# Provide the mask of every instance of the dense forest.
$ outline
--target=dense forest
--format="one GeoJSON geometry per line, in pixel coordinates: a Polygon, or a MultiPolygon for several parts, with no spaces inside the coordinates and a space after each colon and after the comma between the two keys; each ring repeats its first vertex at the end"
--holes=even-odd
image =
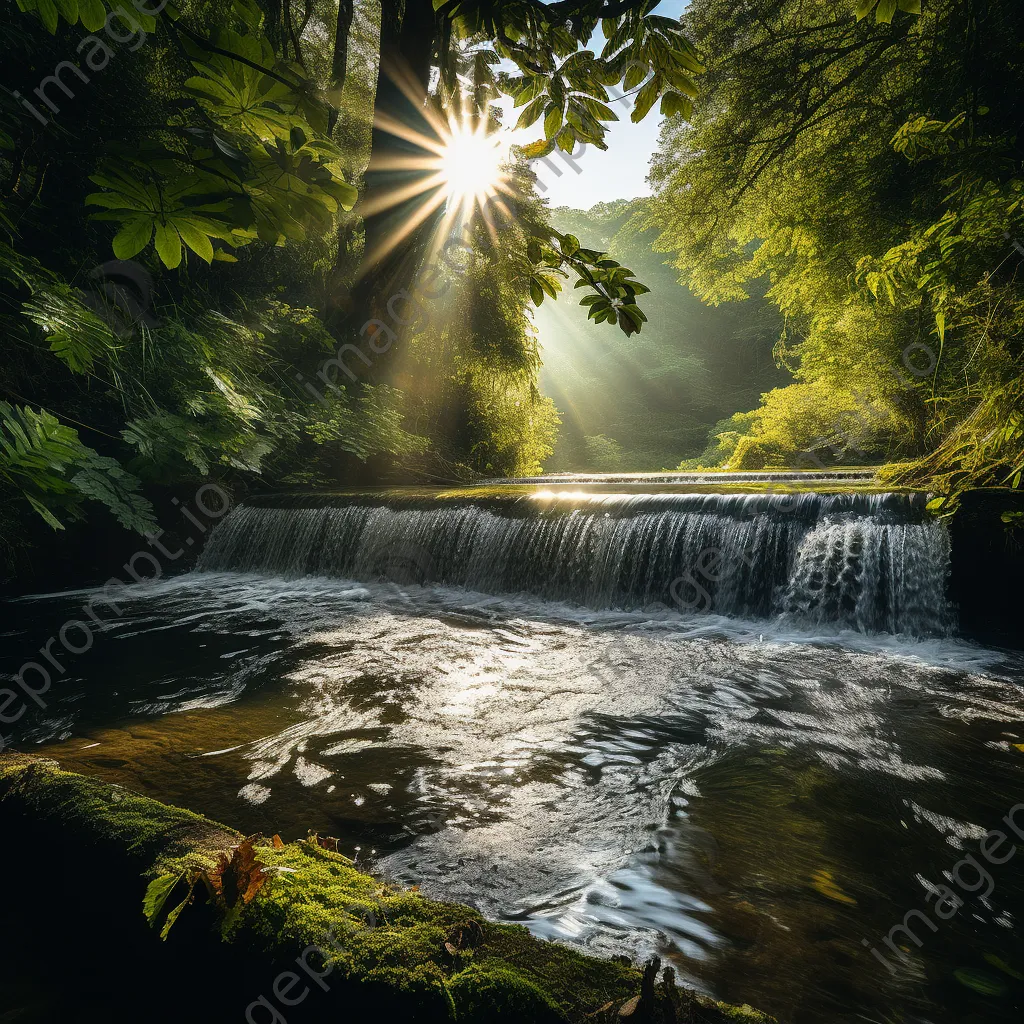
{"type": "Polygon", "coordinates": [[[705,459],[731,468],[889,462],[884,478],[953,495],[968,485],[1019,485],[1024,464],[1021,255],[1024,251],[1022,88],[1024,81],[1024,8],[1015,0],[940,0],[857,3],[855,19],[843,4],[811,0],[697,0],[683,18],[684,29],[707,63],[693,117],[668,119],[652,171],[656,194],[641,222],[660,231],[655,248],[669,254],[683,281],[707,303],[729,302],[765,292],[786,322],[775,349],[779,363],[794,372],[795,383],[767,391],[757,408],[738,410],[705,459]]]}
{"type": "Polygon", "coordinates": [[[18,0],[2,13],[8,46],[0,103],[0,308],[7,354],[0,376],[0,519],[5,563],[95,510],[140,533],[155,529],[154,500],[210,478],[236,490],[403,480],[447,482],[565,469],[886,464],[886,478],[954,495],[968,484],[1018,484],[1024,466],[1020,354],[1022,201],[1020,91],[1024,11],[1016,0],[738,0],[695,0],[679,22],[656,14],[657,3],[304,0],[18,0]],[[632,118],[665,117],[649,198],[580,214],[545,209],[529,161],[583,142],[604,147],[613,84],[635,95],[632,118]],[[499,188],[454,200],[439,166],[452,137],[494,131],[516,118],[540,137],[508,154],[499,188]]]}

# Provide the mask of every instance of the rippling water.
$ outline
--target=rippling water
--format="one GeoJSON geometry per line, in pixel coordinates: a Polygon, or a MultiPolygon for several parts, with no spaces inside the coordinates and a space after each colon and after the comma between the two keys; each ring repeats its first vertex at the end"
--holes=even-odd
{"type": "MultiPolygon", "coordinates": [[[[916,641],[855,633],[821,635],[706,615],[686,618],[673,611],[596,612],[532,599],[494,598],[462,590],[206,573],[135,587],[86,654],[64,657],[65,675],[55,674],[46,709],[18,723],[20,748],[45,747],[66,766],[122,783],[246,829],[297,838],[311,828],[336,837],[380,873],[529,926],[537,934],[609,954],[658,952],[672,959],[687,982],[728,1001],[751,1003],[788,1021],[986,1021],[1013,1015],[1024,991],[1022,858],[992,868],[988,898],[971,896],[952,918],[917,930],[923,942],[898,959],[881,941],[910,909],[931,910],[924,897],[1024,797],[1024,669],[1017,658],[947,638],[916,641]],[[880,949],[899,970],[893,976],[861,942],[880,949]]],[[[11,674],[83,605],[84,591],[7,603],[2,669],[11,674]]]]}

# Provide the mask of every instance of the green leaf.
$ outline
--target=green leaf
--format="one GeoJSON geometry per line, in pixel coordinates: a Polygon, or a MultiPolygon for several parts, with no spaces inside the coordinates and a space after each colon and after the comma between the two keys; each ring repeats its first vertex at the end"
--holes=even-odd
{"type": "Polygon", "coordinates": [[[855,16],[858,21],[863,20],[874,8],[879,0],[857,0],[855,11],[855,16]]]}
{"type": "Polygon", "coordinates": [[[560,130],[555,137],[555,142],[560,149],[567,153],[571,154],[575,146],[576,135],[573,129],[567,125],[560,130]]]}
{"type": "Polygon", "coordinates": [[[41,501],[30,494],[25,494],[30,505],[44,520],[49,525],[56,530],[65,530],[64,526],[41,501]]]}
{"type": "MultiPolygon", "coordinates": [[[[984,958],[987,962],[1009,976],[1019,981],[1024,981],[1024,974],[1012,968],[997,956],[991,953],[985,953],[984,958]]],[[[1003,521],[1006,521],[1004,512],[1003,521]]],[[[1021,514],[1017,513],[1018,517],[1021,514]]]]}
{"type": "Polygon", "coordinates": [[[104,26],[106,19],[106,11],[102,0],[78,0],[79,16],[83,27],[90,32],[97,32],[104,26]]]}
{"type": "Polygon", "coordinates": [[[645,65],[638,63],[634,63],[627,70],[623,84],[625,91],[630,91],[641,84],[650,72],[650,68],[645,65]]]}
{"type": "Polygon", "coordinates": [[[546,274],[537,274],[534,278],[546,294],[553,298],[557,298],[561,285],[557,279],[553,278],[546,274]]]}
{"type": "Polygon", "coordinates": [[[177,231],[172,226],[157,223],[155,245],[161,260],[168,269],[175,269],[181,264],[181,239],[177,231]]]}
{"type": "Polygon", "coordinates": [[[639,333],[641,329],[641,321],[628,311],[626,307],[621,307],[618,311],[617,321],[620,328],[628,337],[635,333],[639,333]]]}
{"type": "Polygon", "coordinates": [[[618,121],[618,116],[610,107],[596,99],[586,96],[578,96],[573,98],[594,118],[600,121],[618,121]]]}
{"type": "Polygon", "coordinates": [[[194,221],[175,218],[174,226],[180,235],[183,242],[202,259],[208,264],[212,262],[214,255],[213,245],[208,235],[197,227],[194,221]]]}
{"type": "Polygon", "coordinates": [[[160,936],[162,940],[166,941],[171,930],[184,909],[191,903],[192,897],[192,889],[190,889],[188,895],[184,901],[170,911],[161,930],[160,936]]]}
{"type": "Polygon", "coordinates": [[[879,0],[876,12],[876,23],[891,23],[894,14],[897,8],[897,0],[879,0]]]}
{"type": "Polygon", "coordinates": [[[662,114],[667,117],[673,116],[678,114],[687,119],[691,116],[693,108],[692,101],[688,98],[675,91],[669,91],[664,94],[661,101],[660,109],[662,114]]]}
{"type": "Polygon", "coordinates": [[[56,33],[58,21],[58,11],[53,0],[37,0],[37,8],[44,27],[51,35],[56,33]]]}
{"type": "Polygon", "coordinates": [[[661,74],[656,74],[651,79],[637,94],[634,108],[631,115],[631,120],[635,123],[641,122],[653,106],[661,92],[662,84],[661,74]]]}
{"type": "Polygon", "coordinates": [[[123,227],[114,237],[112,245],[114,254],[118,259],[125,260],[131,259],[140,252],[148,245],[153,233],[153,221],[147,218],[139,217],[125,222],[123,227]]]}
{"type": "Polygon", "coordinates": [[[520,151],[524,159],[529,161],[542,158],[547,156],[553,152],[555,145],[552,140],[543,139],[520,147],[520,151]]]}
{"type": "Polygon", "coordinates": [[[534,100],[526,106],[521,113],[516,125],[517,130],[527,127],[532,124],[540,117],[544,110],[546,103],[546,97],[542,96],[534,100]]]}
{"type": "Polygon", "coordinates": [[[78,0],[54,0],[55,5],[59,13],[69,25],[75,25],[79,18],[78,0]]]}
{"type": "Polygon", "coordinates": [[[548,108],[544,120],[544,132],[546,137],[550,139],[555,137],[562,126],[563,120],[563,114],[562,109],[558,106],[551,104],[548,108]]]}
{"type": "Polygon", "coordinates": [[[259,28],[263,22],[263,13],[258,4],[250,0],[232,0],[232,5],[235,12],[250,28],[259,28]]]}
{"type": "Polygon", "coordinates": [[[1008,986],[1000,979],[982,970],[970,968],[960,968],[954,971],[954,976],[962,984],[985,996],[1000,996],[1008,992],[1008,986]]]}
{"type": "Polygon", "coordinates": [[[143,913],[151,927],[155,927],[158,918],[175,887],[185,877],[184,873],[161,875],[149,883],[143,901],[143,913]]]}

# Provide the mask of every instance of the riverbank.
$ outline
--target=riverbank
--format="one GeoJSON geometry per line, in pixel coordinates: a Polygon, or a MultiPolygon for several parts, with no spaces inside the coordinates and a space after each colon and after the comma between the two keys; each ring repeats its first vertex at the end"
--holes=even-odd
{"type": "Polygon", "coordinates": [[[107,1019],[179,1019],[183,1004],[196,1019],[211,1019],[211,1009],[250,1022],[306,1020],[339,1010],[352,1017],[372,1013],[384,1020],[480,1022],[518,1024],[620,1020],[771,1024],[773,1019],[748,1007],[725,1007],[676,986],[670,969],[660,974],[615,960],[601,960],[533,937],[522,927],[491,923],[469,907],[427,899],[414,889],[396,888],[358,869],[329,839],[315,837],[287,844],[271,837],[250,843],[236,830],[109,784],[63,771],[51,760],[8,754],[0,756],[0,816],[8,886],[1,915],[23,941],[1,969],[21,1020],[59,1020],[46,1009],[106,993],[107,1019]],[[49,979],[45,992],[34,990],[33,977],[49,979]]]}

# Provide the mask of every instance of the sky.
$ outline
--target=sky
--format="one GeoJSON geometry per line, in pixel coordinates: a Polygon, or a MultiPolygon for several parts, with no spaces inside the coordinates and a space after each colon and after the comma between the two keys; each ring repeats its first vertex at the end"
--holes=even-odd
{"type": "MultiPolygon", "coordinates": [[[[650,188],[645,181],[651,156],[655,149],[663,119],[656,105],[641,123],[635,125],[629,120],[630,108],[621,100],[610,105],[620,117],[619,121],[611,123],[606,139],[608,150],[604,152],[593,146],[571,163],[556,154],[549,158],[549,163],[538,162],[533,166],[538,175],[541,195],[548,199],[552,206],[567,206],[585,210],[598,203],[650,194],[650,188]]],[[[663,0],[654,13],[678,19],[689,0],[663,0]]],[[[513,141],[522,144],[534,141],[540,137],[542,130],[539,123],[513,135],[513,141]]],[[[603,36],[598,32],[591,49],[603,46],[603,36]]]]}

